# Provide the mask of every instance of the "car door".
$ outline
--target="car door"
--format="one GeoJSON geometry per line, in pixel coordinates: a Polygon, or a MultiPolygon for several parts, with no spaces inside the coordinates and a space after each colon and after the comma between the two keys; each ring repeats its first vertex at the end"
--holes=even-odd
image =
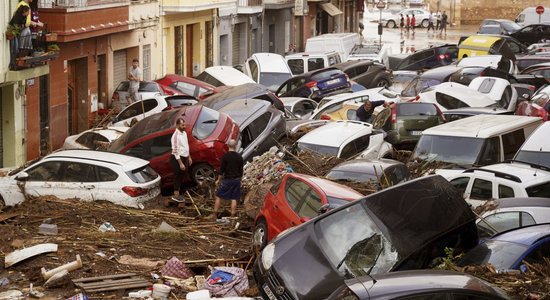
{"type": "Polygon", "coordinates": [[[286,229],[301,223],[300,222],[299,210],[301,204],[310,192],[311,187],[310,187],[300,179],[289,176],[284,183],[284,197],[277,197],[277,200],[271,209],[272,213],[272,218],[271,223],[277,233],[281,232],[286,229]]]}
{"type": "Polygon", "coordinates": [[[28,179],[23,182],[19,182],[19,185],[24,187],[25,194],[29,196],[34,196],[55,195],[56,191],[56,187],[61,180],[62,161],[57,161],[47,160],[49,161],[42,162],[32,166],[25,170],[28,175],[28,179]]]}
{"type": "Polygon", "coordinates": [[[272,146],[276,144],[276,139],[269,130],[268,126],[272,117],[272,112],[265,112],[245,127],[246,134],[243,134],[247,137],[248,141],[243,140],[243,144],[247,144],[243,150],[242,155],[246,160],[248,160],[255,156],[262,154],[266,151],[272,146]]]}
{"type": "Polygon", "coordinates": [[[110,201],[117,204],[124,205],[129,205],[123,202],[127,197],[122,190],[122,185],[117,180],[119,179],[119,175],[114,171],[106,167],[100,166],[96,166],[97,179],[96,186],[97,188],[93,189],[93,198],[96,200],[103,200],[110,201]]]}
{"type": "Polygon", "coordinates": [[[62,163],[60,173],[61,180],[55,184],[55,195],[60,198],[63,199],[77,198],[81,200],[88,201],[94,200],[93,194],[96,192],[98,180],[95,168],[95,165],[79,162],[66,161],[62,163]]]}
{"type": "Polygon", "coordinates": [[[114,121],[117,125],[113,124],[116,126],[129,126],[132,118],[136,118],[138,121],[149,115],[152,110],[156,108],[159,104],[156,99],[147,99],[145,100],[136,102],[127,107],[119,113],[114,121]],[[126,121],[128,125],[124,124],[126,121]]]}
{"type": "Polygon", "coordinates": [[[470,189],[471,189],[470,178],[469,176],[464,176],[462,177],[458,177],[454,179],[450,180],[450,183],[459,191],[461,196],[465,199],[469,199],[470,189]]]}

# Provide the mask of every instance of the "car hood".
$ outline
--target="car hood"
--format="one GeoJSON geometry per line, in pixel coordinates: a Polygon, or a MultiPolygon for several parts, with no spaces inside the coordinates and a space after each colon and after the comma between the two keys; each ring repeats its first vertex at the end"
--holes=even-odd
{"type": "MultiPolygon", "coordinates": [[[[301,225],[285,235],[274,240],[275,248],[273,267],[270,271],[280,278],[285,289],[297,299],[323,299],[335,290],[345,279],[343,274],[336,270],[324,254],[318,241],[316,223],[323,218],[348,207],[360,201],[386,239],[390,241],[392,247],[398,254],[393,261],[378,261],[372,270],[374,274],[382,263],[390,263],[394,268],[400,265],[413,255],[437,240],[440,247],[454,247],[442,238],[451,233],[464,228],[475,228],[475,217],[465,201],[451,184],[441,176],[435,175],[406,182],[373,194],[332,211],[301,225]]],[[[471,248],[477,244],[477,238],[473,241],[468,241],[471,248]]]]}

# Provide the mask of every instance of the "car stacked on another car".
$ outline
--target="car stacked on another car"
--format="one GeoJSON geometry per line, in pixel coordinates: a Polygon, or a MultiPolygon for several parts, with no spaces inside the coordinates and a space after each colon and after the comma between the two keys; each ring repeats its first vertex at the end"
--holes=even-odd
{"type": "MultiPolygon", "coordinates": [[[[157,83],[153,81],[140,81],[138,91],[138,95],[140,98],[140,100],[152,98],[156,96],[160,96],[164,95],[162,87],[157,83]]],[[[129,92],[129,81],[121,81],[113,93],[111,100],[113,103],[113,105],[118,105],[120,110],[125,105],[129,104],[131,100],[129,100],[130,95],[129,92]]]]}
{"type": "Polygon", "coordinates": [[[406,165],[398,161],[387,159],[372,160],[362,159],[353,159],[341,163],[330,170],[325,176],[327,178],[334,181],[351,182],[359,182],[361,183],[370,184],[378,190],[403,182],[410,179],[410,173],[406,165]]]}
{"type": "Polygon", "coordinates": [[[298,75],[284,82],[279,88],[276,93],[278,97],[306,97],[317,101],[327,96],[351,91],[351,84],[347,75],[340,70],[332,67],[322,69],[298,75]]]}
{"type": "Polygon", "coordinates": [[[123,133],[129,129],[129,127],[115,126],[110,127],[102,128],[95,128],[87,130],[76,135],[73,135],[66,138],[64,143],[61,149],[88,149],[92,150],[99,149],[104,149],[112,142],[120,137],[123,133]]]}
{"type": "Polygon", "coordinates": [[[196,79],[175,74],[166,74],[163,78],[154,80],[162,86],[167,86],[180,92],[186,95],[192,96],[198,99],[202,99],[206,96],[220,91],[220,89],[212,85],[202,81],[196,79]]]}
{"type": "Polygon", "coordinates": [[[334,65],[333,67],[341,70],[347,75],[349,79],[355,81],[368,89],[376,87],[389,87],[392,83],[392,76],[390,71],[388,71],[385,65],[368,60],[362,60],[360,61],[349,61],[334,65]]]}

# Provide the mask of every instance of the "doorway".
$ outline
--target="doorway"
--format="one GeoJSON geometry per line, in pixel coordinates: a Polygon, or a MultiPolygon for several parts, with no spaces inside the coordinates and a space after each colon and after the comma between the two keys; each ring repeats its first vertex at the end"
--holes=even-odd
{"type": "Polygon", "coordinates": [[[88,80],[87,69],[88,69],[87,58],[79,58],[81,59],[70,60],[68,63],[68,83],[67,90],[68,94],[67,98],[68,104],[68,134],[73,135],[88,129],[88,88],[87,84],[88,80]]]}
{"type": "Polygon", "coordinates": [[[50,138],[49,115],[49,75],[44,75],[39,77],[39,101],[40,121],[40,157],[44,156],[51,152],[50,138]]]}
{"type": "Polygon", "coordinates": [[[185,58],[186,68],[185,66],[186,72],[186,76],[190,76],[189,77],[193,76],[193,51],[194,45],[193,40],[193,25],[186,25],[186,32],[185,41],[186,41],[185,45],[186,47],[185,52],[186,56],[185,58]]]}

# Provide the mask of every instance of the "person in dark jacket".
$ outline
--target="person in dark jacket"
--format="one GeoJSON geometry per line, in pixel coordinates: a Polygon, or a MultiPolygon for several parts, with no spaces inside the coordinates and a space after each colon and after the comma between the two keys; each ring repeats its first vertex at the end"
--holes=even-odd
{"type": "Polygon", "coordinates": [[[228,145],[229,151],[222,156],[221,161],[221,165],[219,175],[217,180],[218,188],[216,192],[214,210],[210,218],[214,219],[217,218],[217,214],[221,204],[221,200],[231,201],[231,217],[235,217],[236,213],[237,202],[241,197],[241,179],[243,175],[243,169],[244,161],[241,154],[236,151],[237,140],[229,140],[228,145]]]}
{"type": "Polygon", "coordinates": [[[389,105],[389,103],[383,100],[377,101],[373,101],[367,100],[364,104],[356,110],[356,116],[358,120],[363,122],[370,123],[372,122],[372,115],[374,111],[375,107],[383,105],[385,107],[389,105]]]}

